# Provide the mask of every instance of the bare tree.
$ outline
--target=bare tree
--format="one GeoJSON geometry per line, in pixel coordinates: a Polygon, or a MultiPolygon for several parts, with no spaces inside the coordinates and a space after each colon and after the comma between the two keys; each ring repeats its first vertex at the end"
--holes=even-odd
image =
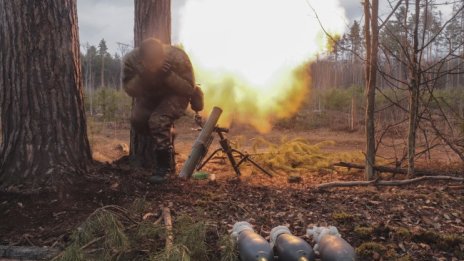
{"type": "MultiPolygon", "coordinates": [[[[464,161],[464,112],[458,90],[442,90],[446,87],[456,87],[464,74],[461,67],[464,48],[464,34],[462,30],[464,23],[464,3],[457,1],[453,2],[430,0],[414,0],[413,11],[409,10],[410,1],[402,0],[388,2],[392,10],[385,18],[377,17],[378,1],[364,1],[365,21],[365,49],[366,59],[360,59],[365,61],[366,103],[365,121],[366,125],[366,177],[371,180],[379,166],[375,166],[375,158],[380,148],[394,149],[393,159],[389,156],[383,158],[390,159],[397,169],[403,164],[407,160],[409,176],[413,176],[415,171],[415,159],[424,156],[430,161],[432,148],[447,147],[464,161]],[[453,11],[448,20],[443,21],[441,12],[433,12],[437,6],[452,6],[453,11]],[[383,96],[382,106],[374,111],[375,99],[374,89],[383,96]],[[403,143],[398,143],[395,136],[402,135],[407,133],[403,143]],[[391,143],[387,144],[385,137],[389,137],[391,143]],[[456,91],[459,95],[448,97],[456,91]],[[446,97],[440,98],[440,90],[446,97]],[[376,72],[382,77],[377,79],[376,72]],[[373,43],[375,39],[379,44],[373,43]],[[451,97],[452,103],[448,103],[451,97]]],[[[318,88],[328,85],[349,86],[355,82],[353,78],[346,79],[344,75],[352,73],[356,66],[348,68],[342,66],[349,60],[353,65],[353,55],[362,58],[362,54],[356,52],[346,35],[342,37],[343,41],[339,41],[327,33],[319,20],[322,29],[336,46],[338,60],[318,60],[311,68],[315,74],[313,86],[318,88]],[[340,77],[326,77],[335,74],[340,77]],[[342,82],[337,82],[337,78],[342,78],[342,82]]],[[[318,19],[317,12],[308,4],[318,19]]]]}
{"type": "MultiPolygon", "coordinates": [[[[128,53],[131,47],[131,45],[125,43],[117,42],[119,54],[123,57],[128,53]]],[[[122,77],[119,77],[119,89],[122,90],[123,86],[123,84],[122,77]]],[[[120,74],[122,75],[122,65],[121,68],[120,74]]]]}
{"type": "Polygon", "coordinates": [[[366,80],[366,92],[367,100],[365,121],[366,135],[366,164],[365,175],[367,180],[372,180],[376,176],[374,167],[375,165],[376,150],[375,131],[375,94],[377,74],[378,46],[379,37],[378,30],[378,0],[372,0],[372,7],[369,0],[365,0],[364,3],[365,29],[366,53],[366,74],[365,72],[366,80]]]}
{"type": "MultiPolygon", "coordinates": [[[[415,3],[414,29],[413,32],[413,47],[409,56],[409,60],[412,61],[408,64],[409,78],[409,117],[408,140],[408,176],[414,176],[414,169],[416,146],[416,135],[418,118],[419,102],[419,85],[421,81],[420,69],[419,60],[419,28],[420,6],[420,0],[416,0],[415,3]]],[[[408,4],[409,0],[406,0],[406,4],[408,4]]]]}
{"type": "Polygon", "coordinates": [[[0,84],[1,121],[3,132],[3,142],[0,148],[0,187],[7,187],[11,185],[20,185],[26,189],[36,188],[40,186],[52,189],[66,183],[79,173],[84,171],[91,160],[91,153],[87,135],[82,89],[81,71],[76,6],[76,0],[11,1],[1,0],[0,5],[0,84]]]}
{"type": "MultiPolygon", "coordinates": [[[[383,90],[379,89],[380,93],[395,107],[401,110],[407,117],[407,127],[406,152],[397,165],[401,164],[402,160],[407,159],[409,176],[415,176],[415,161],[418,156],[428,154],[430,159],[430,150],[443,145],[447,146],[464,160],[464,153],[460,148],[462,141],[453,134],[454,130],[458,124],[450,119],[462,119],[460,113],[456,113],[445,101],[436,97],[437,88],[441,88],[446,85],[450,75],[460,74],[459,67],[459,62],[455,62],[456,66],[449,66],[453,61],[461,59],[458,53],[464,43],[462,39],[456,44],[456,39],[450,40],[450,47],[448,51],[432,49],[433,45],[438,46],[440,39],[446,39],[445,30],[451,22],[455,20],[463,12],[464,4],[459,8],[455,8],[451,18],[444,22],[434,20],[433,9],[436,1],[426,0],[414,0],[414,12],[409,11],[409,1],[406,0],[392,25],[386,25],[383,32],[389,40],[381,44],[384,61],[390,64],[390,57],[399,63],[399,68],[407,68],[406,80],[401,74],[394,74],[384,68],[379,68],[379,72],[395,95],[387,95],[383,90]],[[418,151],[418,139],[423,139],[422,150],[418,151]],[[407,104],[403,103],[404,97],[403,92],[407,92],[407,104]],[[440,129],[440,125],[446,127],[440,129]]],[[[397,123],[402,124],[403,120],[397,123]]]]}

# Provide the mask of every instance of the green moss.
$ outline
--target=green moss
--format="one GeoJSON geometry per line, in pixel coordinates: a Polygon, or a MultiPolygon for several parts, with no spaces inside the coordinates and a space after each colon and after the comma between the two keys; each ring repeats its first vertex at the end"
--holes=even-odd
{"type": "Polygon", "coordinates": [[[411,237],[411,233],[407,228],[401,227],[399,227],[394,229],[394,233],[398,238],[403,239],[410,239],[411,237]]]}
{"type": "Polygon", "coordinates": [[[370,241],[371,242],[366,242],[362,244],[358,247],[356,249],[356,255],[357,253],[359,259],[364,260],[372,260],[372,257],[376,254],[380,255],[385,260],[390,260],[396,256],[396,253],[394,249],[395,245],[387,245],[385,246],[381,244],[376,242],[370,241]]]}
{"type": "Polygon", "coordinates": [[[381,255],[385,254],[387,252],[387,248],[381,244],[374,242],[365,242],[358,247],[356,248],[356,252],[359,257],[362,258],[368,258],[373,256],[375,252],[381,255]]]}
{"type": "Polygon", "coordinates": [[[413,241],[418,242],[426,243],[430,245],[434,248],[436,248],[442,251],[446,251],[452,253],[456,256],[460,257],[464,257],[464,251],[461,250],[460,245],[464,243],[464,236],[456,234],[438,233],[431,231],[423,231],[417,234],[412,237],[413,241]]]}
{"type": "Polygon", "coordinates": [[[371,227],[363,227],[357,226],[356,228],[355,226],[354,232],[359,238],[366,239],[371,238],[373,232],[373,228],[371,227]]]}
{"type": "Polygon", "coordinates": [[[332,218],[338,222],[342,223],[346,223],[350,222],[354,220],[354,216],[348,213],[344,212],[336,212],[332,214],[332,218]]]}
{"type": "Polygon", "coordinates": [[[440,249],[444,250],[448,250],[454,248],[459,247],[460,244],[464,244],[464,237],[456,234],[444,234],[440,236],[440,240],[437,245],[440,249]]]}
{"type": "Polygon", "coordinates": [[[440,235],[439,234],[432,231],[423,231],[416,234],[412,237],[414,241],[421,242],[429,244],[435,244],[439,241],[440,237],[440,235]]]}
{"type": "Polygon", "coordinates": [[[464,252],[461,246],[464,242],[464,236],[455,234],[443,234],[441,235],[440,236],[440,240],[436,245],[437,248],[443,251],[450,252],[448,253],[453,253],[454,256],[460,260],[464,258],[464,252]]]}

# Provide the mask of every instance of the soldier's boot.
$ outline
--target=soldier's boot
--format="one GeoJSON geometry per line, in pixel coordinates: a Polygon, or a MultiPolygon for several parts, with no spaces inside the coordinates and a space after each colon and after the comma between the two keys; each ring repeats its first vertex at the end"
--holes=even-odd
{"type": "Polygon", "coordinates": [[[175,140],[177,135],[176,130],[174,126],[174,124],[172,124],[170,132],[171,134],[171,144],[172,152],[171,150],[172,155],[171,162],[171,174],[174,175],[176,174],[176,152],[174,144],[175,144],[175,140]]]}
{"type": "Polygon", "coordinates": [[[149,182],[155,184],[161,184],[165,182],[168,175],[172,173],[173,173],[175,167],[173,165],[174,159],[174,155],[172,147],[169,147],[171,148],[156,151],[156,162],[157,162],[153,175],[149,178],[149,182]]]}

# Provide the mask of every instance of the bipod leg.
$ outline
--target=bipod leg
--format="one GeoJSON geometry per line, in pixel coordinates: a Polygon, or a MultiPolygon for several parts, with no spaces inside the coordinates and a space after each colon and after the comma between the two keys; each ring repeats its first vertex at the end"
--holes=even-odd
{"type": "Polygon", "coordinates": [[[273,177],[273,175],[262,167],[260,165],[250,158],[248,154],[245,154],[240,151],[236,150],[237,149],[232,149],[232,151],[237,153],[243,158],[239,161],[238,166],[242,164],[243,162],[247,161],[249,162],[257,168],[262,172],[270,177],[273,177]]]}
{"type": "Polygon", "coordinates": [[[215,155],[221,151],[223,150],[220,148],[218,149],[217,149],[212,153],[211,154],[207,159],[203,161],[197,169],[198,171],[202,169],[215,155]]]}
{"type": "Polygon", "coordinates": [[[237,164],[233,154],[234,149],[232,149],[230,145],[228,140],[222,137],[221,136],[220,144],[222,148],[222,149],[226,154],[237,176],[240,177],[241,175],[241,173],[239,169],[239,165],[237,164]]]}

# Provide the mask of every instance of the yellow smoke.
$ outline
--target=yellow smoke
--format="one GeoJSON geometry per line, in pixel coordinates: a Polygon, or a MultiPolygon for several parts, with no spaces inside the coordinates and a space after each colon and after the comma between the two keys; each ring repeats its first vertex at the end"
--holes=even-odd
{"type": "Polygon", "coordinates": [[[314,7],[327,30],[334,33],[341,33],[344,28],[344,12],[336,0],[191,0],[186,3],[182,13],[180,40],[194,64],[197,79],[205,93],[206,114],[214,106],[220,106],[224,111],[221,123],[226,124],[232,121],[247,123],[264,132],[270,130],[272,120],[289,117],[295,114],[306,97],[310,84],[307,65],[317,54],[323,51],[326,40],[317,20],[308,3],[314,7]]]}

